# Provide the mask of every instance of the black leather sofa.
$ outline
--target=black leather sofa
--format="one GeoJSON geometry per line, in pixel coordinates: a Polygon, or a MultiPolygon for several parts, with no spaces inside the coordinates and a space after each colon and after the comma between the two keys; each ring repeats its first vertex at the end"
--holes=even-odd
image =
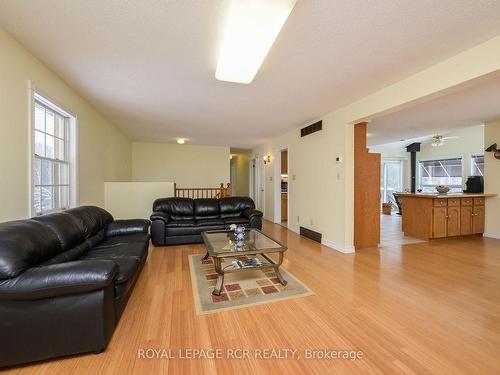
{"type": "Polygon", "coordinates": [[[0,223],[0,366],[8,366],[60,356],[86,352],[100,352],[106,348],[131,293],[135,282],[147,257],[149,240],[148,230],[150,222],[146,220],[114,220],[111,214],[101,208],[90,206],[84,206],[60,212],[25,220],[0,223]]]}
{"type": "Polygon", "coordinates": [[[217,199],[196,199],[175,197],[156,199],[153,205],[153,213],[150,218],[152,222],[151,229],[152,242],[155,246],[194,243],[199,243],[203,242],[201,235],[202,231],[227,229],[231,224],[235,224],[253,228],[262,229],[262,212],[255,209],[255,205],[252,199],[248,197],[228,197],[217,199]]]}

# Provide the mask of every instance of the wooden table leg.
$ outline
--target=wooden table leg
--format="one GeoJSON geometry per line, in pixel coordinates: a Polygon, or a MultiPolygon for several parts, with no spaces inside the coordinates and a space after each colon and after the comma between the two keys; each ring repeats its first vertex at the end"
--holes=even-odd
{"type": "Polygon", "coordinates": [[[218,276],[215,288],[212,294],[215,295],[219,296],[223,287],[224,279],[224,273],[221,267],[221,258],[215,258],[214,256],[214,265],[215,269],[218,274],[218,276]]]}

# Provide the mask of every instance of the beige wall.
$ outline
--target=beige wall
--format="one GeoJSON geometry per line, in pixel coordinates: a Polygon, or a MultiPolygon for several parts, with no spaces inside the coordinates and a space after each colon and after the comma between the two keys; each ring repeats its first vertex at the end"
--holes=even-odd
{"type": "Polygon", "coordinates": [[[241,196],[249,196],[249,164],[250,152],[243,152],[233,153],[232,151],[231,167],[235,172],[236,176],[235,177],[236,184],[232,188],[232,195],[241,196]]]}
{"type": "Polygon", "coordinates": [[[229,147],[190,145],[186,144],[182,145],[174,144],[139,142],[132,142],[132,180],[144,182],[164,182],[169,181],[177,183],[177,187],[215,187],[230,182],[230,158],[229,147]]]}
{"type": "MultiPolygon", "coordinates": [[[[455,86],[490,73],[500,71],[500,36],[486,42],[372,94],[358,101],[322,117],[324,130],[301,139],[298,128],[272,140],[253,151],[261,155],[272,153],[280,146],[289,145],[289,201],[290,223],[295,231],[300,224],[323,233],[324,244],[342,251],[352,251],[354,227],[354,191],[353,124],[416,103],[423,98],[427,99],[451,89],[455,86]],[[341,156],[344,161],[339,164],[335,162],[335,156],[341,156]]],[[[268,219],[273,219],[274,192],[273,183],[269,178],[273,176],[271,164],[266,165],[266,201],[265,214],[268,219]]]]}
{"type": "Polygon", "coordinates": [[[105,209],[109,211],[116,219],[139,218],[149,218],[152,212],[153,201],[159,198],[170,197],[174,196],[174,186],[173,182],[107,182],[105,185],[105,209]]]}
{"type": "Polygon", "coordinates": [[[0,221],[30,217],[30,173],[29,169],[30,147],[29,101],[30,96],[29,81],[59,105],[76,115],[78,119],[78,138],[79,204],[87,204],[104,205],[104,181],[129,180],[131,168],[131,143],[125,135],[109,122],[71,88],[2,29],[0,28],[0,136],[1,143],[0,152],[0,221]]]}
{"type": "MultiPolygon", "coordinates": [[[[500,194],[500,160],[494,158],[493,152],[485,152],[485,171],[484,175],[485,187],[485,192],[500,194]]],[[[500,196],[486,199],[486,222],[485,235],[499,239],[500,239],[500,222],[499,218],[500,206],[500,196]]],[[[485,124],[485,139],[484,143],[486,148],[495,143],[500,146],[500,119],[498,120],[489,122],[485,124]]]]}

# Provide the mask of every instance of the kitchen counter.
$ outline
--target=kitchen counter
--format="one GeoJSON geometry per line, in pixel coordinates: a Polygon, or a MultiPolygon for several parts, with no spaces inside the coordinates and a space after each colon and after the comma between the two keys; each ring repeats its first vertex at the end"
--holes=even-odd
{"type": "Polygon", "coordinates": [[[498,195],[495,193],[449,193],[445,194],[431,193],[395,193],[393,194],[401,197],[408,196],[419,198],[437,199],[454,198],[463,198],[470,197],[468,198],[481,197],[495,197],[498,195]]]}
{"type": "Polygon", "coordinates": [[[405,235],[412,237],[423,239],[428,239],[461,236],[476,234],[483,234],[485,225],[485,202],[488,198],[497,196],[497,194],[491,193],[479,193],[475,194],[461,193],[442,194],[432,193],[394,193],[401,200],[402,216],[402,229],[405,235]]]}

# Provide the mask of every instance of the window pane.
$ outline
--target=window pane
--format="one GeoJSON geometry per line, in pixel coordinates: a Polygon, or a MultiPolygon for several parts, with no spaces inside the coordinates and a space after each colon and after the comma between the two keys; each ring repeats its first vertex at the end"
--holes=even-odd
{"type": "Polygon", "coordinates": [[[480,155],[482,156],[472,156],[471,161],[471,176],[484,176],[484,155],[480,155]]]}
{"type": "Polygon", "coordinates": [[[53,199],[53,188],[51,187],[41,187],[41,191],[42,211],[46,211],[50,210],[54,207],[52,199],[53,199]]]}
{"type": "Polygon", "coordinates": [[[69,185],[69,175],[68,170],[69,168],[67,164],[64,164],[60,163],[59,166],[59,177],[58,184],[65,185],[69,185]]]}
{"type": "Polygon", "coordinates": [[[45,135],[42,133],[38,131],[35,131],[35,153],[40,156],[45,156],[45,135]]]}
{"type": "Polygon", "coordinates": [[[46,111],[46,133],[54,135],[54,126],[55,118],[54,113],[50,111],[46,111]]]}
{"type": "Polygon", "coordinates": [[[47,135],[46,136],[46,154],[45,156],[49,158],[54,158],[55,156],[55,138],[51,136],[47,135]]]}
{"type": "Polygon", "coordinates": [[[463,179],[462,174],[462,159],[443,159],[437,160],[423,161],[419,162],[420,178],[419,184],[421,189],[425,192],[435,192],[435,187],[439,185],[446,185],[450,186],[450,192],[461,192],[462,190],[463,179]]]}
{"type": "Polygon", "coordinates": [[[35,187],[34,192],[34,210],[35,214],[37,214],[41,212],[41,188],[39,187],[35,187]]]}
{"type": "Polygon", "coordinates": [[[41,161],[40,159],[36,159],[34,160],[33,169],[33,175],[34,185],[40,185],[41,183],[41,161]]]}
{"type": "Polygon", "coordinates": [[[65,137],[65,118],[59,115],[57,115],[56,118],[56,124],[55,133],[56,137],[62,138],[63,140],[65,137]]]}
{"type": "Polygon", "coordinates": [[[51,161],[43,160],[42,161],[41,168],[42,166],[41,175],[41,184],[44,185],[49,185],[53,184],[53,166],[51,161]]]}
{"type": "Polygon", "coordinates": [[[59,187],[59,201],[60,203],[58,207],[61,208],[68,208],[69,206],[69,187],[67,186],[63,186],[59,187]]]}
{"type": "Polygon", "coordinates": [[[65,160],[65,148],[64,141],[59,139],[55,139],[55,144],[56,148],[55,157],[56,158],[60,160],[65,160]]]}
{"type": "Polygon", "coordinates": [[[42,130],[40,131],[45,131],[45,113],[44,108],[36,104],[35,107],[35,117],[34,115],[35,121],[35,129],[42,130]]]}

